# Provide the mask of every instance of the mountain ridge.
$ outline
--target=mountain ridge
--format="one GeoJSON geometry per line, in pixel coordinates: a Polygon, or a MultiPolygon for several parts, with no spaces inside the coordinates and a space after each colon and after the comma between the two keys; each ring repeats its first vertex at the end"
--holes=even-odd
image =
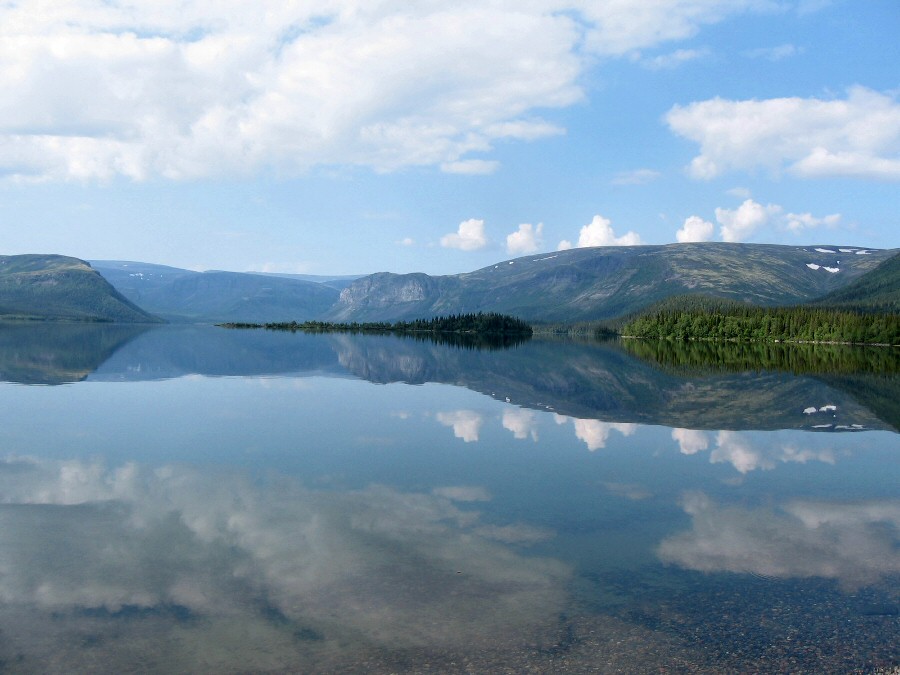
{"type": "Polygon", "coordinates": [[[23,319],[30,320],[94,321],[122,323],[159,323],[160,319],[152,315],[129,300],[86,262],[80,259],[56,254],[26,254],[0,257],[0,319],[7,320],[23,319]]]}
{"type": "Polygon", "coordinates": [[[0,309],[7,317],[33,314],[83,320],[154,320],[151,314],[180,323],[271,322],[323,320],[340,322],[403,321],[481,312],[511,315],[533,323],[573,323],[603,321],[629,315],[673,296],[708,296],[766,307],[803,304],[831,297],[831,302],[858,302],[873,292],[890,299],[900,283],[900,258],[876,273],[878,266],[897,256],[899,250],[827,245],[800,246],[709,242],[703,243],[581,248],[504,260],[477,270],[451,275],[381,272],[356,278],[323,275],[316,281],[291,275],[214,271],[202,272],[140,262],[120,261],[85,261],[63,257],[33,256],[28,274],[46,273],[56,286],[57,299],[67,297],[78,305],[78,281],[60,275],[64,267],[108,286],[100,295],[115,295],[117,304],[129,308],[117,314],[90,313],[47,300],[48,295],[32,296],[31,304],[23,300],[21,283],[8,285],[0,299],[0,309]]]}
{"type": "Polygon", "coordinates": [[[338,302],[325,318],[344,321],[399,320],[458,312],[491,311],[514,315],[526,320],[555,322],[603,320],[623,315],[674,295],[699,293],[767,306],[807,302],[836,290],[874,269],[879,263],[896,254],[897,250],[825,245],[801,246],[709,242],[705,243],[583,248],[511,259],[471,272],[455,275],[432,276],[422,273],[401,274],[379,273],[359,279],[342,291],[338,302]]]}

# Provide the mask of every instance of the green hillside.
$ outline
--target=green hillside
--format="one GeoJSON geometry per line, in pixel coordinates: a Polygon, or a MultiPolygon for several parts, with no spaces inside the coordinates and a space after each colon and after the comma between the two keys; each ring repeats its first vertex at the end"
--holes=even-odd
{"type": "Polygon", "coordinates": [[[60,255],[18,255],[14,256],[0,256],[0,319],[7,320],[19,319],[135,323],[156,323],[160,320],[140,308],[124,297],[85,261],[60,255]]]}
{"type": "Polygon", "coordinates": [[[896,251],[827,246],[796,246],[720,243],[670,244],[672,245],[582,248],[506,261],[466,274],[433,277],[425,274],[375,274],[357,280],[346,289],[326,318],[342,321],[401,320],[453,313],[498,312],[533,321],[562,322],[593,321],[623,316],[675,295],[701,294],[764,306],[773,306],[803,303],[843,288],[894,255],[896,251]]]}
{"type": "Polygon", "coordinates": [[[884,261],[874,269],[846,286],[830,293],[810,303],[811,305],[870,312],[900,312],[900,253],[884,261]]]}

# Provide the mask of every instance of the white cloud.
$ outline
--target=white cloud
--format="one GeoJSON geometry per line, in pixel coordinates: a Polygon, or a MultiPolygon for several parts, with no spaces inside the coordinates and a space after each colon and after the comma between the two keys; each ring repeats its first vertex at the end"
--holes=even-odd
{"type": "Polygon", "coordinates": [[[484,221],[479,219],[470,219],[460,223],[457,232],[445,235],[440,240],[441,246],[448,248],[453,248],[465,251],[471,251],[480,249],[486,247],[488,242],[484,230],[484,221]]]}
{"type": "Polygon", "coordinates": [[[745,56],[752,58],[761,58],[773,61],[779,61],[797,54],[803,51],[792,44],[783,44],[774,47],[758,48],[744,52],[745,56]]]}
{"type": "Polygon", "coordinates": [[[620,172],[615,177],[612,182],[615,185],[639,185],[648,183],[657,179],[661,174],[657,171],[645,168],[630,171],[620,172]]]}
{"type": "Polygon", "coordinates": [[[415,243],[414,239],[410,237],[406,237],[396,242],[400,245],[406,247],[410,247],[414,245],[415,243]]]}
{"type": "MultiPolygon", "coordinates": [[[[641,244],[640,236],[632,231],[617,237],[611,226],[611,221],[599,215],[595,215],[590,223],[582,227],[580,231],[577,247],[616,246],[632,246],[641,244]]],[[[562,240],[558,246],[558,250],[564,250],[572,248],[572,244],[567,240],[562,240]]]]}
{"type": "Polygon", "coordinates": [[[705,572],[754,573],[765,577],[786,578],[820,577],[837,580],[848,589],[877,582],[885,576],[900,573],[900,559],[896,554],[896,534],[900,528],[900,503],[895,500],[848,503],[804,501],[793,502],[778,510],[718,506],[703,493],[692,493],[685,496],[682,506],[693,521],[689,531],[666,538],[656,551],[662,561],[705,572]]]}
{"type": "Polygon", "coordinates": [[[470,175],[486,175],[495,172],[499,166],[499,162],[495,161],[476,159],[470,159],[443,163],[441,166],[442,171],[453,174],[470,175]]]}
{"type": "Polygon", "coordinates": [[[558,245],[557,250],[561,251],[570,250],[574,247],[571,241],[567,240],[561,240],[558,245]]]}
{"type": "Polygon", "coordinates": [[[626,0],[616,0],[585,3],[580,6],[586,18],[593,24],[586,37],[586,48],[599,54],[620,56],[668,42],[692,37],[705,25],[716,23],[732,15],[750,11],[770,11],[777,5],[769,0],[670,0],[666,2],[638,2],[626,0]]]}
{"type": "Polygon", "coordinates": [[[708,49],[680,49],[673,52],[655,57],[642,59],[641,64],[645,67],[651,70],[667,70],[674,69],[688,62],[707,57],[710,53],[708,49]]]}
{"type": "Polygon", "coordinates": [[[598,56],[620,57],[693,36],[703,27],[749,11],[767,11],[770,0],[675,0],[651,3],[549,0],[510,4],[461,0],[455,3],[376,3],[359,0],[325,0],[267,5],[262,12],[255,3],[163,0],[105,3],[89,0],[49,3],[42,0],[24,0],[0,6],[0,171],[20,180],[108,180],[121,175],[138,181],[153,177],[184,180],[223,174],[245,174],[267,169],[293,174],[318,166],[350,165],[390,171],[409,166],[436,166],[455,173],[487,173],[498,167],[493,159],[468,159],[470,153],[488,154],[497,140],[530,141],[565,132],[537,115],[540,110],[566,107],[583,100],[582,77],[598,56]]]}
{"type": "Polygon", "coordinates": [[[792,231],[800,231],[806,229],[814,229],[819,227],[834,228],[840,223],[841,218],[841,214],[833,214],[818,218],[809,213],[797,214],[789,213],[784,216],[785,227],[792,231]]]}
{"type": "Polygon", "coordinates": [[[543,229],[543,223],[539,223],[536,227],[528,223],[520,224],[517,231],[506,236],[506,245],[507,253],[514,255],[525,255],[537,252],[543,246],[543,241],[541,237],[543,229]]]}
{"type": "Polygon", "coordinates": [[[714,232],[714,224],[697,216],[690,216],[685,221],[683,227],[676,232],[676,238],[678,242],[702,242],[709,241],[713,238],[714,232]]]}
{"type": "Polygon", "coordinates": [[[900,104],[895,96],[858,86],[850,89],[845,99],[786,98],[736,101],[717,98],[671,108],[665,119],[675,133],[700,144],[700,154],[691,161],[690,172],[696,178],[709,179],[731,170],[753,170],[761,166],[777,174],[782,170],[803,178],[843,176],[900,181],[900,104]]]}
{"type": "Polygon", "coordinates": [[[502,418],[502,424],[504,428],[512,432],[515,438],[521,440],[527,439],[530,436],[534,441],[538,441],[537,424],[537,418],[534,411],[519,409],[509,409],[504,411],[502,418]]]}
{"type": "Polygon", "coordinates": [[[720,208],[715,209],[716,218],[721,226],[720,235],[725,242],[739,242],[744,241],[760,228],[768,224],[772,216],[777,214],[781,211],[781,207],[774,205],[763,206],[751,199],[747,199],[735,210],[720,208]]]}
{"type": "Polygon", "coordinates": [[[484,422],[483,416],[479,413],[469,410],[457,410],[459,411],[442,412],[436,413],[436,418],[443,425],[452,428],[455,437],[462,439],[466,443],[479,441],[480,429],[484,422]]]}
{"type": "MultiPolygon", "coordinates": [[[[760,230],[769,227],[796,233],[806,230],[819,228],[834,229],[841,223],[841,214],[834,214],[818,217],[810,213],[785,213],[781,205],[771,204],[764,206],[751,199],[746,199],[737,209],[715,208],[715,216],[721,226],[720,231],[721,240],[729,242],[742,242],[758,234],[760,230]]],[[[698,216],[692,216],[685,221],[685,226],[677,232],[678,241],[704,241],[710,239],[712,224],[704,222],[698,216]],[[699,238],[689,239],[692,233],[699,238]],[[701,234],[707,238],[700,239],[701,234]]]]}

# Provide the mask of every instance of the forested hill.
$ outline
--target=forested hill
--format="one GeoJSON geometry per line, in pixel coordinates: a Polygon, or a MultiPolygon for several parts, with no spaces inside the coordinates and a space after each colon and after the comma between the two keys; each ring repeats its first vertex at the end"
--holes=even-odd
{"type": "Polygon", "coordinates": [[[155,323],[161,321],[128,300],[83,260],[59,255],[17,255],[13,256],[0,256],[0,319],[91,321],[126,323],[155,323]]]}
{"type": "Polygon", "coordinates": [[[470,273],[447,276],[381,273],[360,278],[340,293],[340,300],[325,316],[334,321],[394,321],[454,313],[499,312],[532,321],[570,322],[606,319],[628,314],[675,295],[703,294],[764,306],[804,303],[844,287],[896,254],[897,250],[881,250],[844,246],[793,246],[710,242],[672,245],[581,248],[505,261],[470,273]]]}
{"type": "Polygon", "coordinates": [[[900,345],[900,255],[895,255],[843,288],[805,304],[781,307],[762,307],[709,296],[691,295],[668,298],[619,321],[617,327],[623,334],[634,337],[685,340],[705,340],[838,342],[900,345]]]}
{"type": "Polygon", "coordinates": [[[846,286],[830,293],[810,304],[819,306],[859,311],[900,312],[900,253],[884,261],[873,270],[846,286]]]}

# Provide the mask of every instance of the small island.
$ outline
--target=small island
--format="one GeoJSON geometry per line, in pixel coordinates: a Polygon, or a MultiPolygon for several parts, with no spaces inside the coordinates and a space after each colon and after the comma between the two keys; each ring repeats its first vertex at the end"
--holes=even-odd
{"type": "Polygon", "coordinates": [[[409,321],[385,322],[355,322],[345,323],[320,321],[260,323],[229,322],[217,325],[225,328],[242,329],[260,329],[295,332],[318,333],[339,332],[362,333],[427,334],[450,334],[480,336],[503,336],[523,338],[531,337],[533,333],[531,325],[518,318],[493,312],[487,313],[477,312],[409,321]]]}

